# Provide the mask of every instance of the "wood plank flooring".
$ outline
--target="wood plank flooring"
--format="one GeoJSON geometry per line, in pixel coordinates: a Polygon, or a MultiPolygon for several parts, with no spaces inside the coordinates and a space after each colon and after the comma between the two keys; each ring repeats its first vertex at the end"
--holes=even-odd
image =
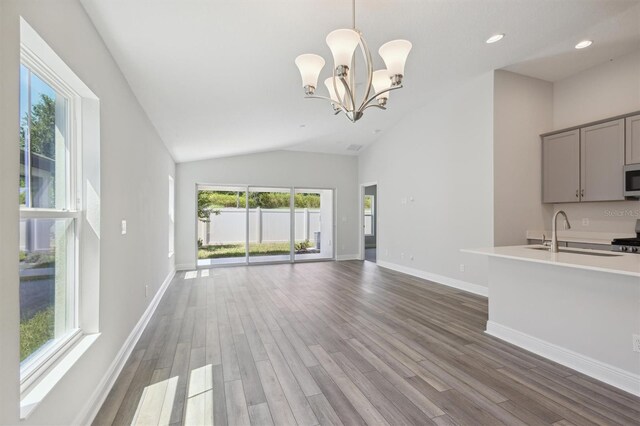
{"type": "Polygon", "coordinates": [[[177,274],[95,420],[96,425],[154,424],[223,425],[531,425],[640,425],[640,399],[484,334],[487,312],[487,299],[378,267],[370,262],[351,261],[224,268],[177,274]]]}

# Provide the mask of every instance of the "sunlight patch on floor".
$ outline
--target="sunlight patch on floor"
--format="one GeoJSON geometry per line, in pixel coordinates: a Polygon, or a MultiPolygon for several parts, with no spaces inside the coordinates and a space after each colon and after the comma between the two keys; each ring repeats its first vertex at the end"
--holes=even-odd
{"type": "Polygon", "coordinates": [[[168,425],[170,422],[178,381],[178,377],[172,377],[172,378],[147,386],[143,391],[139,404],[131,424],[136,426],[151,425],[168,425]]]}
{"type": "Polygon", "coordinates": [[[185,421],[185,425],[213,425],[213,375],[212,364],[192,370],[190,376],[187,395],[188,397],[186,405],[185,421]]]}

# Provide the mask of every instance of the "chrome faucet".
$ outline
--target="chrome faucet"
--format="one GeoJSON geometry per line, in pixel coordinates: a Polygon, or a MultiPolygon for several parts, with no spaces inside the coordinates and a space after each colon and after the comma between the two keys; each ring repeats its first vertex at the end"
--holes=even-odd
{"type": "Polygon", "coordinates": [[[552,222],[552,237],[550,249],[551,253],[557,253],[559,252],[557,236],[557,219],[560,214],[564,217],[566,225],[566,229],[571,229],[571,225],[565,212],[560,210],[554,214],[552,222]]]}

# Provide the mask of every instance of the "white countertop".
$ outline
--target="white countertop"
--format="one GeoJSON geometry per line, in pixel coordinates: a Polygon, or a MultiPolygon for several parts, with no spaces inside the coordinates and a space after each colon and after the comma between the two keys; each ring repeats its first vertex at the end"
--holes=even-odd
{"type": "Polygon", "coordinates": [[[462,252],[540,263],[616,274],[640,277],[640,254],[626,254],[608,251],[593,250],[572,248],[569,250],[589,253],[597,253],[616,254],[616,256],[597,256],[562,252],[563,247],[559,253],[552,253],[546,250],[536,250],[531,247],[543,247],[540,245],[529,245],[527,246],[512,246],[472,249],[463,249],[462,252]]]}
{"type": "MultiPolygon", "coordinates": [[[[598,232],[589,232],[566,230],[560,230],[558,233],[558,242],[570,242],[595,244],[610,245],[612,240],[618,238],[625,238],[636,237],[635,233],[620,233],[598,232]]],[[[529,240],[542,240],[543,234],[549,241],[551,238],[551,231],[528,230],[525,237],[529,240]]]]}

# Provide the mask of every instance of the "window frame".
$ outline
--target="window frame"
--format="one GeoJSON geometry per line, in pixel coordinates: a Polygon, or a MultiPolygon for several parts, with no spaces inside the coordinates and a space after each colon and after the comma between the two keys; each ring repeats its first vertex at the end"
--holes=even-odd
{"type": "MultiPolygon", "coordinates": [[[[365,226],[364,236],[367,237],[371,237],[375,236],[375,195],[365,194],[364,195],[364,200],[366,200],[368,196],[371,200],[371,210],[370,208],[371,213],[367,216],[366,209],[366,208],[363,208],[363,213],[364,219],[368,216],[372,217],[371,218],[371,232],[369,233],[366,232],[366,228],[365,226]]],[[[363,202],[363,207],[365,207],[364,206],[365,202],[363,202]]]]}
{"type": "Polygon", "coordinates": [[[82,229],[82,189],[79,183],[82,182],[82,155],[80,139],[81,133],[81,97],[25,45],[21,44],[19,63],[67,100],[66,126],[68,147],[66,158],[65,206],[61,209],[51,208],[38,208],[19,206],[19,221],[31,219],[63,219],[72,221],[73,233],[66,238],[73,239],[73,254],[66,259],[68,275],[72,281],[65,284],[69,293],[67,300],[67,309],[71,309],[70,317],[72,322],[71,329],[56,341],[46,343],[20,363],[20,386],[23,393],[36,383],[44,373],[70,349],[83,336],[79,312],[81,249],[80,244],[82,229]]]}

